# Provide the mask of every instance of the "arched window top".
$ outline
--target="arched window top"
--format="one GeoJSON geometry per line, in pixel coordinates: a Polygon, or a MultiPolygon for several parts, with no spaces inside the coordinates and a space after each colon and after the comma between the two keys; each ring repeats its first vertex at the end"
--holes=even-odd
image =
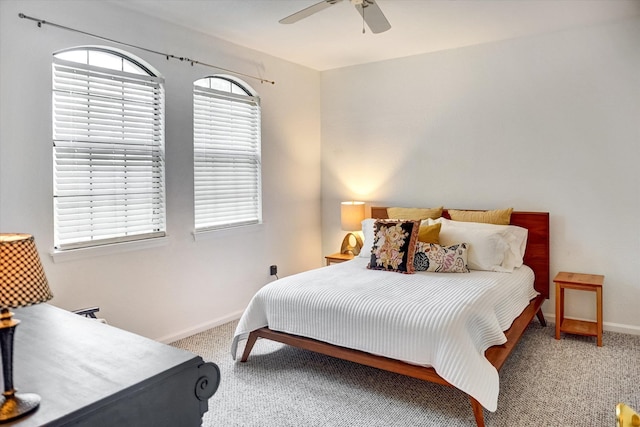
{"type": "Polygon", "coordinates": [[[194,85],[206,88],[239,95],[252,96],[256,96],[248,85],[240,81],[229,76],[217,75],[209,76],[198,80],[194,82],[194,85]]]}
{"type": "Polygon", "coordinates": [[[118,71],[122,71],[142,75],[147,75],[157,77],[157,74],[152,71],[150,66],[145,65],[141,60],[134,58],[130,55],[113,49],[98,47],[77,47],[55,53],[54,57],[64,60],[118,71]]]}

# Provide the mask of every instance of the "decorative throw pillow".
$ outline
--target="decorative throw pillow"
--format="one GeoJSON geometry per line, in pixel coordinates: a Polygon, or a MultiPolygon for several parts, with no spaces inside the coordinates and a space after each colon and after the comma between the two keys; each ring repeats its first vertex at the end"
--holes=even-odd
{"type": "Polygon", "coordinates": [[[414,258],[418,233],[420,222],[416,221],[390,220],[379,220],[375,222],[374,234],[375,234],[370,261],[367,268],[377,270],[384,270],[410,274],[414,274],[414,258]]]}
{"type": "Polygon", "coordinates": [[[473,211],[455,210],[449,209],[448,212],[451,219],[455,221],[486,223],[500,225],[509,225],[512,211],[513,213],[513,208],[509,208],[507,209],[502,209],[486,211],[473,211]]]}
{"type": "Polygon", "coordinates": [[[439,244],[439,236],[441,228],[441,224],[437,223],[430,226],[426,221],[423,221],[420,226],[418,234],[418,241],[428,243],[432,243],[439,244]]]}
{"type": "Polygon", "coordinates": [[[470,271],[467,265],[467,252],[468,246],[466,243],[462,243],[449,246],[441,246],[437,244],[418,242],[414,259],[414,266],[416,271],[440,272],[445,273],[469,273],[470,271]]]}
{"type": "Polygon", "coordinates": [[[424,220],[429,218],[436,219],[442,216],[443,206],[433,208],[413,208],[391,207],[387,208],[387,214],[388,218],[392,219],[411,220],[418,220],[416,221],[424,220]]]}

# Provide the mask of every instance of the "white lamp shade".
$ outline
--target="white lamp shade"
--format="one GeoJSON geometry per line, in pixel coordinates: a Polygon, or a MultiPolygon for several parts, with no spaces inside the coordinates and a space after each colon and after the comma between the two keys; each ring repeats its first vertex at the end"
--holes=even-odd
{"type": "Polygon", "coordinates": [[[346,231],[356,231],[361,230],[361,223],[365,216],[364,202],[352,201],[348,202],[341,202],[341,228],[346,231]]]}

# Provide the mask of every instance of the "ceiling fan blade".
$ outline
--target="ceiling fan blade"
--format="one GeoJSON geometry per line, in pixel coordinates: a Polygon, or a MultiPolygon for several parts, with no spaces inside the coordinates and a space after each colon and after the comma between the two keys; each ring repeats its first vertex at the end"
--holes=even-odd
{"type": "Polygon", "coordinates": [[[320,2],[299,11],[280,20],[279,22],[282,24],[291,24],[327,8],[343,0],[324,0],[320,2]]]}
{"type": "Polygon", "coordinates": [[[380,33],[388,30],[392,27],[375,0],[362,0],[361,4],[355,4],[355,7],[373,33],[380,33]]]}

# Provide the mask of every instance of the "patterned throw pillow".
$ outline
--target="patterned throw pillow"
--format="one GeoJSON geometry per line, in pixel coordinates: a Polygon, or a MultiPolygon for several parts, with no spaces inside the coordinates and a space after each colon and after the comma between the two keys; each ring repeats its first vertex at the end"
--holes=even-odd
{"type": "Polygon", "coordinates": [[[420,225],[420,221],[388,220],[379,220],[375,222],[374,235],[374,240],[371,254],[371,258],[367,268],[377,270],[393,271],[408,274],[414,274],[414,258],[418,233],[420,225]]]}
{"type": "Polygon", "coordinates": [[[445,273],[468,273],[470,271],[467,265],[467,252],[468,246],[466,243],[462,243],[449,246],[441,246],[437,244],[418,242],[416,248],[416,252],[414,258],[414,267],[416,271],[440,272],[445,273]]]}

